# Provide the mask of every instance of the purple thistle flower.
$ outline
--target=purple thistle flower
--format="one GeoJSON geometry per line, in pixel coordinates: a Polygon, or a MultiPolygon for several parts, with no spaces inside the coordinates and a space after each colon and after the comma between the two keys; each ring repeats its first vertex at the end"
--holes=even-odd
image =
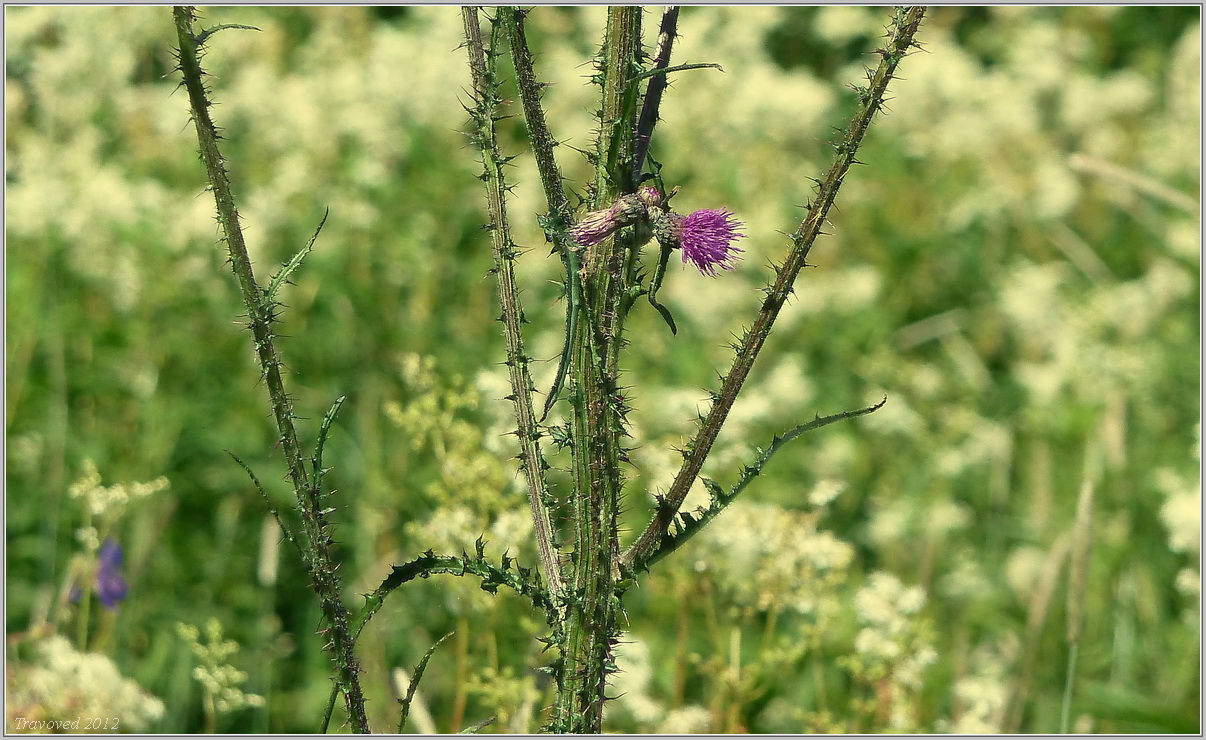
{"type": "Polygon", "coordinates": [[[651,197],[646,194],[630,194],[621,197],[607,209],[590,212],[569,230],[571,238],[579,246],[592,246],[600,243],[621,227],[630,225],[646,215],[646,198],[651,197]]]}
{"type": "Polygon", "coordinates": [[[105,607],[110,610],[114,610],[118,602],[124,600],[127,594],[127,583],[120,572],[122,561],[122,548],[111,539],[106,539],[99,552],[99,565],[96,586],[98,596],[105,607]]]}
{"type": "Polygon", "coordinates": [[[613,217],[612,208],[591,212],[571,228],[570,235],[574,242],[582,246],[592,246],[600,243],[613,233],[618,227],[617,220],[613,217]]]}
{"type": "Polygon", "coordinates": [[[740,230],[743,224],[727,209],[716,210],[704,209],[693,212],[674,225],[681,246],[683,263],[691,262],[704,274],[715,277],[717,267],[727,270],[733,270],[737,259],[736,254],[745,251],[733,245],[734,241],[745,236],[740,230]]]}

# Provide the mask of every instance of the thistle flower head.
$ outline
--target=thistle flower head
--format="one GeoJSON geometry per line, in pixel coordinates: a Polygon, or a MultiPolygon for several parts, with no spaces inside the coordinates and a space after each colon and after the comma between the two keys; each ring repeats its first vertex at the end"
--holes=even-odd
{"type": "Polygon", "coordinates": [[[570,235],[575,243],[582,246],[592,246],[600,243],[620,228],[644,220],[651,226],[654,235],[664,247],[683,249],[683,263],[691,262],[704,274],[715,277],[718,269],[733,270],[740,249],[733,245],[736,240],[745,236],[740,230],[743,225],[728,209],[713,210],[707,209],[699,210],[685,217],[669,210],[667,202],[677,191],[677,187],[664,197],[653,186],[644,186],[635,193],[620,197],[609,208],[590,212],[571,228],[570,235]]]}
{"type": "Polygon", "coordinates": [[[734,240],[745,237],[740,230],[743,224],[727,209],[716,210],[704,209],[696,211],[680,220],[672,218],[672,228],[682,249],[683,263],[691,262],[704,274],[715,277],[717,266],[728,271],[734,268],[738,253],[744,252],[733,244],[734,240]]]}
{"type": "Polygon", "coordinates": [[[582,246],[592,246],[600,243],[614,232],[619,226],[611,208],[589,213],[570,229],[570,235],[573,242],[582,246]]]}
{"type": "Polygon", "coordinates": [[[621,227],[629,225],[646,216],[646,198],[654,197],[660,203],[660,196],[653,188],[643,188],[640,193],[625,195],[616,200],[609,208],[591,212],[569,230],[571,238],[579,246],[592,246],[600,243],[621,227]],[[643,191],[653,190],[652,196],[643,191]]]}

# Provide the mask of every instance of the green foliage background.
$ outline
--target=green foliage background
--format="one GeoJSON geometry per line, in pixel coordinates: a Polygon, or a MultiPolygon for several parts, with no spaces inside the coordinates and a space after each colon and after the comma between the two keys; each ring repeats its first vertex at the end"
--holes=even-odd
{"type": "MultiPolygon", "coordinates": [[[[1069,649],[1064,633],[1069,601],[1083,584],[1084,621],[1072,701],[1073,729],[1091,732],[1198,732],[1200,682],[1199,245],[1200,26],[1197,8],[935,8],[864,148],[814,256],[706,472],[726,483],[754,448],[796,422],[890,397],[881,412],[807,436],[780,454],[727,518],[645,580],[628,605],[631,627],[606,724],[612,731],[1057,731],[1069,649]],[[1092,546],[1086,579],[1071,583],[1063,560],[1083,481],[1095,490],[1092,546]],[[896,592],[891,620],[867,605],[896,592]]],[[[105,653],[167,707],[155,731],[198,732],[204,725],[191,654],[174,625],[216,617],[243,649],[233,660],[267,704],[221,717],[218,730],[313,732],[330,686],[314,599],[287,544],[276,556],[263,502],[224,449],[250,463],[281,507],[291,498],[199,162],[184,93],[175,90],[172,17],[166,8],[6,8],[6,287],[7,633],[15,638],[40,621],[64,581],[83,513],[67,492],[91,458],[107,484],[169,478],[171,488],[134,505],[112,531],[125,549],[129,596],[113,620],[105,653]]],[[[464,138],[468,81],[457,8],[242,8],[210,9],[205,21],[259,26],[217,35],[206,60],[235,190],[261,281],[307,242],[327,206],[332,213],[314,251],[286,289],[282,348],[308,439],[335,397],[348,395],[328,447],[348,594],[371,591],[390,567],[430,547],[455,552],[485,531],[490,551],[534,563],[507,427],[503,355],[475,153],[464,138]]],[[[668,485],[695,414],[729,358],[725,343],[755,312],[769,262],[779,260],[829,155],[824,142],[852,111],[851,91],[887,17],[875,8],[685,8],[675,60],[723,65],[674,76],[653,150],[681,210],[729,206],[748,224],[741,267],[714,280],[674,266],[662,295],[680,323],[674,338],[650,309],[634,316],[626,378],[636,410],[627,526],[642,527],[655,491],[668,485]]],[[[367,629],[361,648],[374,728],[393,728],[396,667],[410,668],[436,639],[456,629],[429,664],[421,695],[439,732],[498,715],[493,731],[533,731],[547,702],[537,619],[519,599],[449,579],[406,586],[367,629]]],[[[545,7],[529,18],[550,123],[571,188],[584,192],[597,91],[588,81],[605,9],[545,7]]],[[[534,220],[543,204],[519,116],[504,128],[504,151],[517,154],[510,214],[527,253],[521,262],[540,390],[550,383],[563,335],[558,269],[534,220]]]]}

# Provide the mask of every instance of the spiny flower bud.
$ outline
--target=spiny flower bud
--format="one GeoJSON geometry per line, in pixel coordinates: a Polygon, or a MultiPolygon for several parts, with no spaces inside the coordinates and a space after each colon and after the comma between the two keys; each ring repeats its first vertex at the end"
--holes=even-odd
{"type": "Polygon", "coordinates": [[[646,185],[639,189],[636,194],[637,196],[647,208],[651,210],[663,205],[663,199],[660,192],[653,186],[646,185]]]}
{"type": "Polygon", "coordinates": [[[654,236],[660,244],[673,249],[680,247],[679,235],[681,230],[681,224],[685,217],[659,208],[649,210],[650,222],[654,236]]]}
{"type": "Polygon", "coordinates": [[[570,235],[574,242],[583,246],[590,246],[600,243],[614,232],[619,226],[611,208],[590,212],[571,228],[570,235]]]}

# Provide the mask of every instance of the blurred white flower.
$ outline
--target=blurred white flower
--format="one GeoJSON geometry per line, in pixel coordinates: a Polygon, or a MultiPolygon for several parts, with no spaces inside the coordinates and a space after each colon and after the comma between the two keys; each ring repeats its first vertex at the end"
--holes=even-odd
{"type": "Polygon", "coordinates": [[[854,647],[857,652],[875,661],[888,662],[893,661],[901,655],[903,648],[899,643],[878,629],[869,627],[861,630],[856,637],[854,647]]]}
{"type": "Polygon", "coordinates": [[[648,644],[628,632],[615,648],[615,659],[617,670],[610,682],[611,691],[617,697],[615,704],[621,706],[632,715],[635,720],[645,726],[651,726],[661,720],[666,711],[665,707],[650,696],[653,688],[653,668],[648,644]]]}
{"type": "Polygon", "coordinates": [[[777,604],[816,616],[826,617],[837,610],[836,589],[845,581],[854,557],[853,547],[829,532],[816,529],[816,514],[783,509],[777,506],[738,501],[726,508],[718,522],[704,529],[692,544],[700,570],[713,572],[717,582],[737,603],[765,610],[777,604]]]}
{"type": "Polygon", "coordinates": [[[164,476],[149,482],[121,483],[107,487],[100,485],[101,478],[92,459],[84,459],[84,471],[80,478],[70,486],[68,493],[69,497],[83,500],[88,513],[94,517],[116,518],[126,511],[127,506],[168,488],[170,484],[164,476]]]}
{"type": "Polygon", "coordinates": [[[1010,552],[1005,564],[1005,579],[1018,599],[1020,604],[1028,604],[1038,583],[1043,576],[1050,558],[1049,552],[1036,547],[1023,545],[1010,552]]]}
{"type": "Polygon", "coordinates": [[[1201,529],[1201,489],[1200,480],[1195,484],[1181,478],[1168,469],[1160,469],[1155,474],[1157,484],[1165,493],[1166,499],[1160,510],[1160,517],[1169,533],[1168,542],[1172,550],[1196,556],[1200,551],[1201,529]]]}
{"type": "Polygon", "coordinates": [[[661,734],[667,734],[680,735],[705,733],[709,728],[711,720],[711,714],[706,708],[694,705],[689,705],[670,710],[658,727],[657,732],[661,734]]]}
{"type": "Polygon", "coordinates": [[[846,486],[845,482],[840,480],[827,478],[817,482],[808,496],[808,500],[811,505],[818,508],[826,506],[845,490],[846,486]]]}
{"type": "Polygon", "coordinates": [[[882,31],[882,19],[868,8],[857,6],[824,6],[817,8],[813,29],[818,36],[835,44],[844,44],[861,35],[878,36],[882,31]]]}
{"type": "MultiPolygon", "coordinates": [[[[31,714],[46,720],[74,722],[83,717],[120,717],[120,727],[110,729],[144,732],[165,714],[163,702],[147,692],[133,680],[124,677],[109,657],[100,654],[77,652],[67,639],[56,634],[37,642],[36,660],[28,665],[10,661],[8,667],[10,681],[6,699],[10,707],[22,707],[31,714]]],[[[21,729],[12,725],[10,716],[8,730],[21,729]]]]}
{"type": "Polygon", "coordinates": [[[925,600],[924,592],[918,587],[905,587],[895,575],[881,571],[876,571],[871,574],[866,583],[855,596],[855,606],[859,621],[878,627],[885,627],[894,632],[902,631],[903,617],[915,614],[924,606],[925,600]]]}
{"type": "Polygon", "coordinates": [[[1178,591],[1189,599],[1196,600],[1200,597],[1200,574],[1197,570],[1190,568],[1183,568],[1178,573],[1176,577],[1176,587],[1178,591]]]}

